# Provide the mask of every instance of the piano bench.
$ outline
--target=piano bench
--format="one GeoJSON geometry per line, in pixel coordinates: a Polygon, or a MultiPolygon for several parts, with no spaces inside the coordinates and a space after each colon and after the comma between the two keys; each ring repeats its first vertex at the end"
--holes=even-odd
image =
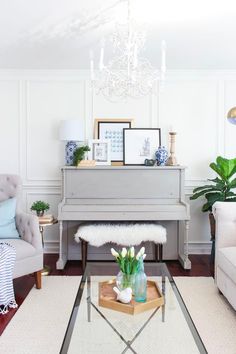
{"type": "Polygon", "coordinates": [[[81,242],[81,254],[83,271],[85,270],[87,259],[87,248],[88,244],[97,247],[99,247],[107,243],[115,243],[124,246],[136,246],[144,242],[150,241],[154,243],[155,251],[155,260],[161,262],[163,258],[163,244],[166,243],[166,230],[163,226],[153,222],[136,222],[138,223],[131,222],[127,223],[127,222],[120,223],[116,222],[110,223],[85,223],[80,225],[75,236],[75,242],[81,242]]]}

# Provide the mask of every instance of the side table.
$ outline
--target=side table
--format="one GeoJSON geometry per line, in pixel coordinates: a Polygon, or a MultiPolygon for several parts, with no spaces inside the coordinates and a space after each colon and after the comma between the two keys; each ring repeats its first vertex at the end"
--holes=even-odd
{"type": "MultiPolygon", "coordinates": [[[[53,220],[49,222],[41,221],[39,219],[39,229],[41,234],[43,247],[44,247],[44,229],[46,226],[50,226],[55,224],[59,222],[58,221],[55,217],[53,220]]],[[[44,265],[44,267],[41,273],[43,275],[48,275],[50,272],[50,267],[48,265],[44,265]]]]}

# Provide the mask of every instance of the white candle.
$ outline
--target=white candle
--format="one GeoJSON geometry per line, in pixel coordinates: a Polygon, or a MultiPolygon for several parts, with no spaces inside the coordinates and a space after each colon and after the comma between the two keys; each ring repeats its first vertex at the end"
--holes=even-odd
{"type": "Polygon", "coordinates": [[[174,125],[170,125],[169,128],[169,132],[176,132],[175,126],[174,125]]]}
{"type": "Polygon", "coordinates": [[[161,72],[164,74],[166,71],[166,44],[165,40],[162,40],[161,47],[161,72]]]}
{"type": "Polygon", "coordinates": [[[133,65],[134,69],[136,69],[138,64],[137,51],[137,45],[135,45],[134,52],[133,65]]]}
{"type": "Polygon", "coordinates": [[[104,47],[102,47],[101,49],[100,56],[99,69],[101,72],[104,66],[104,47]]]}
{"type": "Polygon", "coordinates": [[[91,79],[93,82],[94,78],[94,63],[93,56],[93,52],[94,51],[90,50],[90,73],[91,79]]]}
{"type": "Polygon", "coordinates": [[[100,71],[103,70],[104,66],[104,52],[105,44],[105,40],[106,39],[102,38],[100,43],[101,47],[100,54],[99,69],[100,71]]]}

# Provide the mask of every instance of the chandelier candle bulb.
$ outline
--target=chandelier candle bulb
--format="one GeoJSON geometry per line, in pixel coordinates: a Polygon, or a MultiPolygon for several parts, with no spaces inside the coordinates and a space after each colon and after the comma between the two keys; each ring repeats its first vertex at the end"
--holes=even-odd
{"type": "Polygon", "coordinates": [[[104,47],[102,47],[101,50],[100,55],[99,70],[102,71],[104,67],[104,47]]]}
{"type": "Polygon", "coordinates": [[[93,52],[94,51],[90,50],[90,72],[91,80],[94,81],[94,63],[93,56],[93,52]]]}
{"type": "Polygon", "coordinates": [[[166,44],[165,40],[162,40],[161,47],[161,72],[164,73],[166,72],[166,44]]]}

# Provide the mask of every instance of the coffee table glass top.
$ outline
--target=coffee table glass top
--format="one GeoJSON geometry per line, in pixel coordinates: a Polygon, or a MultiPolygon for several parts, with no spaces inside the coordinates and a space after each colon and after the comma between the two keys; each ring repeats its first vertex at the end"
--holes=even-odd
{"type": "Polygon", "coordinates": [[[125,353],[150,354],[162,353],[169,354],[184,354],[207,353],[207,352],[196,329],[174,282],[165,264],[163,263],[149,263],[145,262],[145,271],[149,279],[156,281],[165,298],[165,304],[159,308],[155,308],[139,314],[131,315],[104,308],[98,305],[98,282],[110,280],[115,278],[119,271],[118,266],[114,263],[88,263],[80,284],[71,315],[60,353],[63,354],[88,354],[92,353],[117,354],[125,353]]]}

